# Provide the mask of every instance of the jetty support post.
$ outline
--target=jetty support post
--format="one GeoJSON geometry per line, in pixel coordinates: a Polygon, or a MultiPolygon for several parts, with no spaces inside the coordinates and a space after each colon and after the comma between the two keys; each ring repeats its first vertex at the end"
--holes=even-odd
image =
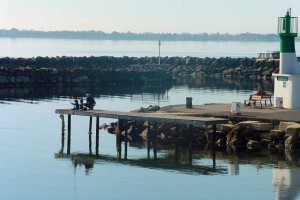
{"type": "Polygon", "coordinates": [[[71,144],[71,116],[72,115],[68,114],[68,128],[67,126],[68,131],[67,146],[67,154],[70,154],[71,144]]]}
{"type": "Polygon", "coordinates": [[[216,125],[213,125],[213,134],[212,132],[213,136],[212,135],[213,139],[212,150],[213,152],[213,169],[216,169],[216,150],[215,146],[216,134],[216,125]]]}
{"type": "Polygon", "coordinates": [[[60,117],[62,121],[62,125],[61,130],[62,131],[61,134],[61,148],[59,152],[61,154],[63,154],[64,150],[65,135],[65,126],[64,115],[62,114],[60,114],[60,117]]]}
{"type": "Polygon", "coordinates": [[[99,117],[96,117],[96,154],[98,157],[99,153],[99,117]]]}
{"type": "Polygon", "coordinates": [[[89,130],[88,135],[89,133],[89,153],[92,154],[92,137],[91,139],[92,131],[92,117],[90,117],[89,124],[89,130]]]}
{"type": "Polygon", "coordinates": [[[128,131],[126,127],[125,130],[125,137],[124,141],[125,143],[124,154],[124,158],[126,161],[127,157],[128,143],[128,131]]]}
{"type": "Polygon", "coordinates": [[[148,121],[147,130],[147,158],[150,159],[150,150],[151,146],[149,145],[151,145],[150,140],[151,140],[150,131],[150,121],[148,121]]]}
{"type": "Polygon", "coordinates": [[[189,159],[189,163],[191,166],[192,162],[192,150],[193,144],[192,146],[193,142],[193,126],[191,125],[189,125],[189,132],[188,130],[189,134],[189,157],[188,155],[189,159]]]}
{"type": "Polygon", "coordinates": [[[117,155],[117,159],[120,159],[121,157],[121,140],[122,124],[122,119],[121,121],[118,117],[117,129],[116,134],[116,145],[117,155]]]}

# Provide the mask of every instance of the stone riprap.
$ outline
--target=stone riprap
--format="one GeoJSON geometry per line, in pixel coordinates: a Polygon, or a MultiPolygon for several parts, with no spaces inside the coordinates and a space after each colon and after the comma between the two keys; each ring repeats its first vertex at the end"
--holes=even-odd
{"type": "Polygon", "coordinates": [[[264,78],[270,78],[274,72],[278,72],[278,64],[274,61],[260,61],[256,62],[254,58],[235,58],[227,57],[218,58],[178,57],[162,57],[161,60],[162,65],[157,65],[158,61],[158,57],[111,57],[107,56],[93,57],[47,57],[25,58],[12,58],[6,57],[0,59],[0,85],[6,85],[17,86],[43,84],[50,85],[56,85],[60,84],[69,85],[74,85],[84,83],[107,83],[111,84],[120,83],[143,83],[154,82],[159,83],[166,82],[170,82],[178,77],[192,77],[243,78],[253,78],[257,79],[264,78]]]}

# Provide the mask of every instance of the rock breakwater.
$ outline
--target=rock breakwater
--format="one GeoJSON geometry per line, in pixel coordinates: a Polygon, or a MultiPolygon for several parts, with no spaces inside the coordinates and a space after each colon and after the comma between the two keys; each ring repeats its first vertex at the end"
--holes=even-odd
{"type": "Polygon", "coordinates": [[[100,83],[107,84],[130,83],[156,83],[160,84],[166,82],[171,82],[177,77],[187,77],[191,76],[198,77],[239,78],[270,78],[274,72],[278,72],[278,63],[263,61],[256,62],[254,58],[209,58],[187,57],[165,57],[161,58],[162,65],[155,65],[159,62],[157,57],[112,57],[108,56],[92,57],[47,57],[25,58],[12,58],[6,57],[0,59],[0,85],[10,86],[45,85],[76,85],[86,83],[100,83]]]}

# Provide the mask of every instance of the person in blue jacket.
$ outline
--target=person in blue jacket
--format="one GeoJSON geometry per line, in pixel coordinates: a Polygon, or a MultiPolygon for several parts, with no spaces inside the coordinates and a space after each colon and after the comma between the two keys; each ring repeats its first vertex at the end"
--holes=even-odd
{"type": "Polygon", "coordinates": [[[70,104],[74,105],[72,109],[73,110],[79,110],[79,104],[77,99],[75,99],[73,103],[70,104]]]}

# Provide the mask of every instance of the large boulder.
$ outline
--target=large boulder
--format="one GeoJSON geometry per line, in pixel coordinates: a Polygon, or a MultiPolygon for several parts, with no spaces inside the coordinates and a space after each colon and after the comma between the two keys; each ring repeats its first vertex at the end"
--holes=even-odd
{"type": "Polygon", "coordinates": [[[287,135],[292,136],[299,137],[300,129],[300,124],[296,124],[288,126],[285,132],[287,135]]]}
{"type": "Polygon", "coordinates": [[[283,122],[281,121],[279,125],[279,130],[284,132],[285,133],[290,136],[294,136],[299,137],[300,131],[300,125],[299,123],[291,122],[283,122]]]}
{"type": "Polygon", "coordinates": [[[265,131],[269,131],[273,129],[273,124],[271,123],[264,123],[259,122],[255,123],[251,123],[250,126],[253,131],[259,131],[263,132],[265,131]]]}
{"type": "Polygon", "coordinates": [[[245,130],[251,128],[249,127],[255,123],[259,123],[259,121],[242,121],[244,122],[240,122],[234,125],[231,131],[234,132],[241,132],[245,130]]]}
{"type": "Polygon", "coordinates": [[[217,124],[216,127],[218,131],[227,133],[231,131],[234,126],[235,125],[229,124],[217,124]]]}
{"type": "Polygon", "coordinates": [[[288,126],[294,125],[298,123],[294,122],[289,122],[281,121],[279,124],[278,130],[279,129],[281,131],[285,132],[288,126]]]}

